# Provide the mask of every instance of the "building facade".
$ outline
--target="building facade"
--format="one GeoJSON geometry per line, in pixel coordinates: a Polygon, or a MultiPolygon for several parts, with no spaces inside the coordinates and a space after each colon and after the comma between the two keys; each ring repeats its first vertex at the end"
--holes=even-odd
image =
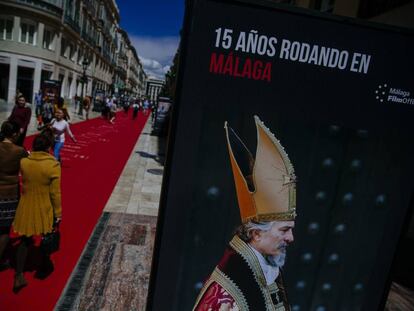
{"type": "Polygon", "coordinates": [[[156,101],[161,90],[165,82],[162,80],[151,77],[152,78],[148,78],[146,88],[146,95],[148,99],[152,101],[156,101]]]}
{"type": "MultiPolygon", "coordinates": [[[[59,80],[61,85],[61,96],[67,99],[71,99],[75,96],[89,95],[93,97],[97,90],[108,94],[113,92],[115,80],[118,76],[118,59],[124,55],[119,55],[119,23],[120,17],[119,10],[114,0],[47,0],[43,1],[5,0],[0,0],[0,98],[10,103],[14,100],[17,91],[23,93],[28,102],[33,102],[35,93],[40,89],[44,80],[59,80]]],[[[126,73],[120,77],[125,81],[126,73]]]]}
{"type": "Polygon", "coordinates": [[[119,28],[118,35],[118,43],[119,41],[117,52],[117,64],[115,72],[115,92],[136,97],[136,96],[140,97],[145,94],[145,83],[147,76],[143,69],[143,67],[135,48],[131,43],[127,33],[123,30],[119,28]]]}

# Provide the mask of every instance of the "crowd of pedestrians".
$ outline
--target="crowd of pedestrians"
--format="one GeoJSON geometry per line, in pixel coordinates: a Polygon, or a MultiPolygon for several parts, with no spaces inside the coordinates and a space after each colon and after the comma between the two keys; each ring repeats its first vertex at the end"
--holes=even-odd
{"type": "MultiPolygon", "coordinates": [[[[16,145],[22,134],[20,126],[15,122],[9,120],[2,123],[0,134],[0,181],[0,259],[8,243],[11,226],[13,226],[13,231],[19,235],[19,244],[16,254],[15,274],[13,286],[13,291],[17,292],[28,284],[23,273],[29,247],[33,242],[32,236],[50,233],[60,220],[61,214],[60,183],[60,164],[49,152],[54,142],[54,138],[47,130],[35,137],[30,155],[23,147],[16,145]],[[22,191],[20,191],[19,172],[21,176],[22,191]]],[[[53,266],[48,253],[41,252],[41,263],[36,272],[35,277],[44,278],[53,271],[53,266]]],[[[1,270],[9,268],[9,262],[0,262],[1,270]]]]}
{"type": "MultiPolygon", "coordinates": [[[[61,219],[61,192],[60,187],[61,165],[60,151],[64,144],[66,132],[76,143],[76,140],[69,127],[69,115],[63,101],[59,98],[54,106],[46,97],[42,105],[36,105],[36,111],[39,132],[34,138],[30,153],[25,150],[23,146],[31,116],[31,110],[27,105],[23,95],[19,94],[16,98],[16,103],[8,119],[2,123],[0,133],[0,258],[1,260],[9,242],[11,229],[18,235],[19,242],[15,257],[15,274],[13,286],[13,291],[17,292],[28,284],[23,273],[29,248],[34,242],[33,236],[41,236],[43,244],[44,237],[54,231],[61,219]]],[[[40,246],[41,260],[34,277],[42,279],[49,275],[54,269],[48,252],[40,246]]],[[[3,259],[0,263],[0,270],[11,268],[10,261],[3,259]]]]}
{"type": "MultiPolygon", "coordinates": [[[[33,237],[38,236],[45,237],[56,229],[62,218],[60,181],[61,175],[61,152],[67,135],[76,143],[77,141],[70,128],[70,115],[62,97],[52,98],[44,96],[40,92],[35,95],[35,113],[39,132],[35,137],[29,153],[23,146],[32,113],[23,94],[17,94],[15,105],[8,119],[2,123],[0,135],[0,271],[11,267],[10,261],[3,258],[4,253],[10,239],[11,230],[18,235],[19,242],[15,254],[15,274],[13,286],[13,291],[17,292],[27,285],[27,281],[24,276],[24,268],[29,249],[34,242],[33,237]]],[[[132,108],[132,120],[136,119],[140,111],[146,117],[155,106],[146,98],[111,97],[105,98],[102,107],[102,115],[110,123],[114,124],[118,109],[123,109],[127,115],[132,108]]],[[[53,271],[53,264],[50,259],[50,253],[41,249],[41,263],[36,271],[35,277],[43,279],[53,271]]],[[[82,100],[78,99],[79,111],[85,111],[87,120],[91,106],[91,98],[86,97],[82,100]]]]}
{"type": "Polygon", "coordinates": [[[107,119],[110,123],[114,124],[116,116],[116,112],[120,109],[124,110],[125,114],[128,114],[130,107],[132,107],[132,120],[136,119],[140,111],[142,111],[143,115],[146,116],[150,113],[150,111],[155,109],[155,103],[145,98],[136,98],[132,97],[130,98],[122,96],[118,98],[110,96],[104,99],[104,105],[102,109],[102,114],[103,118],[107,119]]]}

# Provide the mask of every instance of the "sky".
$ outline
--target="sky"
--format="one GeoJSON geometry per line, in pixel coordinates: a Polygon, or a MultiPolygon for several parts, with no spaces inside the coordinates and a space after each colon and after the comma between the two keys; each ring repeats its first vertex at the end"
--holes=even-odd
{"type": "Polygon", "coordinates": [[[182,25],[184,13],[184,0],[116,0],[120,13],[120,25],[128,34],[131,41],[135,48],[147,74],[159,78],[163,78],[171,64],[179,43],[179,35],[182,25]]]}

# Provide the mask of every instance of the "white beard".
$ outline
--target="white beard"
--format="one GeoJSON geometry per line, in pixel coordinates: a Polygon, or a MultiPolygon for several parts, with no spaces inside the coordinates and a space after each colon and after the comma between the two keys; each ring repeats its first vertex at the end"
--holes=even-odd
{"type": "Polygon", "coordinates": [[[284,266],[286,259],[286,250],[282,250],[280,254],[272,256],[267,256],[265,257],[267,261],[271,266],[281,268],[284,266]]]}

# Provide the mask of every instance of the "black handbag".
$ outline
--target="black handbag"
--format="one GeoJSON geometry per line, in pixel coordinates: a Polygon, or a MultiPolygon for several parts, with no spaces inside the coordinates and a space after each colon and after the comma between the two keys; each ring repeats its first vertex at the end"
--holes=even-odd
{"type": "Polygon", "coordinates": [[[0,203],[0,227],[10,227],[12,224],[15,217],[15,215],[18,203],[18,199],[16,200],[9,200],[5,201],[1,200],[0,203]]]}
{"type": "Polygon", "coordinates": [[[58,226],[54,226],[53,231],[49,233],[43,235],[42,238],[40,246],[41,251],[47,255],[54,253],[59,250],[60,244],[60,234],[58,226]]]}

